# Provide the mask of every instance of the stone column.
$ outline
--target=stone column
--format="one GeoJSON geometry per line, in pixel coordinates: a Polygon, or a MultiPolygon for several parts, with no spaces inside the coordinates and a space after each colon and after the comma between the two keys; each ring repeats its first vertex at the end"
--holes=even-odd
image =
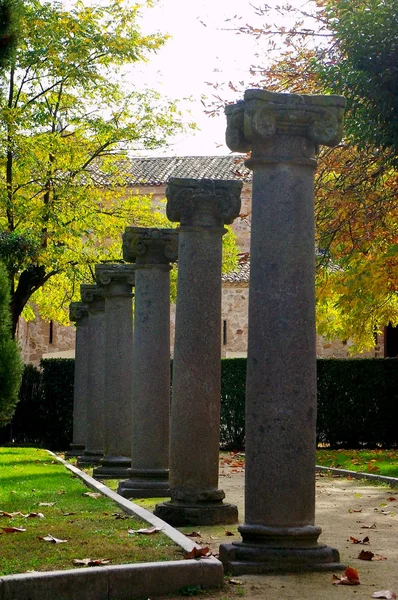
{"type": "Polygon", "coordinates": [[[315,156],[319,143],[331,146],[338,144],[341,138],[345,99],[339,96],[310,96],[273,93],[260,90],[247,90],[244,100],[226,108],[227,120],[227,143],[232,151],[251,152],[251,157],[246,163],[253,171],[250,292],[249,297],[249,329],[246,390],[246,457],[245,522],[239,529],[243,541],[221,546],[220,557],[226,570],[235,574],[335,569],[339,567],[339,551],[317,542],[321,529],[314,524],[315,512],[316,388],[315,298],[314,287],[315,261],[313,181],[316,164],[315,156]]]}
{"type": "Polygon", "coordinates": [[[177,259],[177,232],[173,229],[157,229],[134,227],[127,227],[123,236],[123,256],[126,261],[135,261],[135,288],[133,374],[133,401],[131,465],[129,479],[119,484],[118,493],[128,498],[137,497],[158,497],[169,496],[169,425],[170,403],[170,263],[177,259]]]}
{"type": "Polygon", "coordinates": [[[95,267],[95,274],[98,288],[103,291],[105,298],[105,384],[104,413],[105,417],[104,432],[104,456],[100,462],[100,466],[95,468],[92,476],[103,479],[127,477],[127,471],[131,463],[131,431],[133,344],[132,288],[134,284],[134,269],[133,265],[113,264],[102,264],[95,267]]]}
{"type": "Polygon", "coordinates": [[[179,238],[178,294],[177,296],[171,418],[170,481],[171,501],[156,505],[155,514],[173,525],[200,525],[236,522],[238,515],[236,506],[223,503],[224,492],[218,488],[218,472],[220,428],[221,336],[221,274],[223,225],[230,223],[239,215],[241,183],[236,181],[199,180],[171,178],[167,187],[167,215],[170,220],[180,222],[179,238]]]}
{"type": "Polygon", "coordinates": [[[73,421],[73,441],[68,452],[65,453],[66,457],[78,456],[82,454],[85,448],[86,434],[86,417],[88,386],[88,355],[89,347],[88,324],[88,309],[86,305],[81,302],[71,302],[69,311],[70,317],[70,321],[76,323],[75,362],[74,386],[73,421]]]}
{"type": "Polygon", "coordinates": [[[104,442],[104,388],[105,380],[104,376],[105,370],[105,302],[103,292],[95,285],[82,284],[81,289],[82,302],[88,306],[89,351],[88,356],[88,384],[86,428],[86,441],[84,454],[78,458],[77,465],[82,466],[97,464],[103,456],[104,442]]]}

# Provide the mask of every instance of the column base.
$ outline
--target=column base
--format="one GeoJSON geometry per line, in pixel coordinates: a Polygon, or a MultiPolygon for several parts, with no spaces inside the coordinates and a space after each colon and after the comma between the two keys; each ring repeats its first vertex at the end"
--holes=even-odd
{"type": "Polygon", "coordinates": [[[219,559],[223,564],[225,572],[235,575],[252,574],[283,573],[338,570],[346,568],[341,564],[338,550],[327,546],[318,544],[317,539],[322,530],[318,527],[310,526],[294,527],[290,528],[244,525],[238,528],[243,538],[242,542],[221,545],[219,559]]]}
{"type": "Polygon", "coordinates": [[[95,468],[93,472],[93,477],[99,479],[122,479],[128,476],[129,471],[131,466],[131,458],[122,456],[105,456],[100,459],[100,465],[95,468]]]}
{"type": "Polygon", "coordinates": [[[75,444],[71,443],[70,445],[70,449],[65,452],[65,458],[70,458],[77,457],[83,455],[85,448],[84,444],[75,444]]]}
{"type": "Polygon", "coordinates": [[[93,451],[85,450],[83,455],[79,456],[77,460],[77,466],[87,467],[95,465],[98,465],[103,457],[103,453],[99,451],[93,451]]]}
{"type": "Polygon", "coordinates": [[[221,502],[188,504],[171,500],[173,501],[158,504],[155,508],[154,514],[171,525],[174,526],[181,526],[190,525],[194,526],[201,525],[233,524],[238,522],[238,510],[236,505],[221,502]]]}
{"type": "Polygon", "coordinates": [[[170,496],[170,490],[168,477],[169,473],[168,469],[128,469],[128,475],[130,478],[125,481],[119,483],[117,492],[125,498],[161,498],[170,496]]]}

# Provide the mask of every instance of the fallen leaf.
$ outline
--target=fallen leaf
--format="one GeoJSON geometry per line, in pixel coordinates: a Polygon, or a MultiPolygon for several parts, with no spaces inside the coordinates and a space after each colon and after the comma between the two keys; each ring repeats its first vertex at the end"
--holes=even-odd
{"type": "Polygon", "coordinates": [[[66,494],[66,490],[60,490],[56,493],[59,495],[66,494]]]}
{"type": "Polygon", "coordinates": [[[199,547],[200,548],[194,547],[191,551],[185,554],[184,558],[187,559],[192,559],[210,556],[211,554],[209,547],[203,547],[205,548],[199,547]]]}
{"type": "Polygon", "coordinates": [[[154,527],[150,528],[144,528],[136,530],[129,529],[128,532],[130,534],[144,534],[149,535],[157,533],[161,531],[163,529],[161,528],[154,527]]]}
{"type": "Polygon", "coordinates": [[[56,538],[53,536],[49,534],[46,536],[38,536],[38,539],[44,541],[54,543],[56,544],[61,543],[65,543],[69,540],[64,540],[56,538]]]}
{"type": "Polygon", "coordinates": [[[201,535],[199,531],[195,532],[195,531],[190,532],[192,533],[185,533],[184,535],[187,537],[201,537],[201,535]]]}
{"type": "Polygon", "coordinates": [[[374,561],[380,561],[387,560],[387,557],[384,556],[379,554],[375,554],[373,558],[374,561]]]}
{"type": "Polygon", "coordinates": [[[362,550],[361,551],[358,556],[358,559],[363,560],[370,561],[373,559],[374,555],[374,553],[370,551],[362,550]]]}
{"type": "Polygon", "coordinates": [[[366,529],[376,529],[377,527],[376,523],[371,524],[373,525],[362,525],[361,528],[366,529]]]}
{"type": "Polygon", "coordinates": [[[397,597],[395,593],[393,591],[389,590],[382,590],[380,591],[375,592],[372,594],[372,598],[376,598],[388,600],[395,600],[397,597]]]}
{"type": "Polygon", "coordinates": [[[236,535],[232,532],[228,530],[226,530],[225,533],[226,536],[233,536],[236,535]]]}
{"type": "Polygon", "coordinates": [[[44,514],[40,512],[33,512],[26,515],[27,518],[41,518],[41,519],[45,518],[44,514]]]}
{"type": "Polygon", "coordinates": [[[129,518],[129,516],[123,513],[113,513],[112,516],[114,516],[116,520],[125,520],[129,518]]]}
{"type": "Polygon", "coordinates": [[[387,498],[387,501],[392,502],[398,500],[394,497],[391,497],[387,498]]]}
{"type": "Polygon", "coordinates": [[[351,509],[351,508],[347,511],[350,513],[361,513],[362,511],[362,509],[351,509]]]}
{"type": "Polygon", "coordinates": [[[347,567],[344,573],[344,576],[333,575],[333,584],[338,585],[358,585],[360,584],[358,572],[357,570],[351,567],[347,567]]]}
{"type": "Polygon", "coordinates": [[[241,580],[235,579],[229,579],[228,582],[233,585],[242,585],[243,582],[241,580]]]}
{"type": "Polygon", "coordinates": [[[85,496],[87,496],[96,499],[100,498],[102,495],[101,493],[91,492],[86,492],[82,494],[85,496]]]}
{"type": "Polygon", "coordinates": [[[361,540],[354,537],[350,536],[350,541],[355,544],[366,544],[370,543],[370,540],[368,536],[365,537],[361,540]]]}
{"type": "Polygon", "coordinates": [[[2,527],[1,529],[6,533],[23,532],[27,531],[26,530],[25,528],[17,527],[2,527]]]}
{"type": "Polygon", "coordinates": [[[85,559],[75,559],[73,560],[73,564],[77,565],[92,566],[99,566],[106,565],[111,563],[111,559],[95,559],[87,558],[85,559]]]}
{"type": "Polygon", "coordinates": [[[67,513],[62,513],[62,516],[72,516],[76,514],[75,512],[65,512],[67,513]]]}
{"type": "Polygon", "coordinates": [[[55,502],[41,502],[40,501],[39,506],[44,506],[51,507],[55,505],[57,503],[55,502]]]}

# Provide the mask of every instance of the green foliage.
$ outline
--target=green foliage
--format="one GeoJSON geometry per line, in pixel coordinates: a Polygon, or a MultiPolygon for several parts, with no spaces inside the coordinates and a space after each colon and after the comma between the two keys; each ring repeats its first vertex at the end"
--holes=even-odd
{"type": "Polygon", "coordinates": [[[244,447],[245,439],[245,406],[246,362],[246,358],[238,358],[234,359],[224,359],[221,363],[221,414],[220,431],[221,443],[224,448],[233,449],[240,449],[244,447]]]}
{"type": "Polygon", "coordinates": [[[16,47],[18,36],[19,23],[21,7],[21,0],[0,0],[0,72],[7,68],[12,60],[16,47]]]}
{"type": "Polygon", "coordinates": [[[368,144],[392,149],[396,155],[398,148],[398,14],[396,0],[328,0],[325,9],[325,17],[333,34],[334,42],[326,51],[320,52],[313,65],[321,80],[325,82],[331,92],[344,94],[348,102],[348,117],[346,123],[346,131],[360,147],[368,144]]]}
{"type": "Polygon", "coordinates": [[[53,450],[64,450],[68,448],[72,440],[73,410],[74,364],[74,359],[43,359],[41,363],[41,371],[30,365],[25,367],[20,394],[20,399],[11,426],[11,431],[8,435],[8,440],[4,435],[1,441],[5,442],[12,438],[16,444],[29,444],[43,447],[53,450]]]}
{"type": "MultiPolygon", "coordinates": [[[[166,37],[159,34],[142,35],[138,26],[139,6],[128,1],[116,0],[89,6],[80,1],[67,9],[60,3],[25,0],[20,19],[21,33],[10,71],[4,74],[0,83],[0,232],[12,236],[7,243],[29,240],[29,249],[22,258],[19,252],[9,255],[8,270],[13,280],[12,314],[14,331],[19,314],[31,299],[35,302],[44,318],[68,323],[66,305],[73,299],[77,299],[80,283],[92,281],[93,265],[100,262],[121,260],[121,234],[127,225],[164,226],[169,224],[164,214],[154,212],[150,198],[138,197],[133,190],[123,187],[127,174],[123,178],[124,158],[127,153],[157,148],[166,144],[167,138],[184,128],[176,104],[152,90],[136,88],[133,82],[134,64],[146,60],[164,44],[166,37]],[[126,68],[131,76],[127,81],[126,68]]],[[[28,309],[24,317],[34,318],[28,309]]]]}
{"type": "Polygon", "coordinates": [[[21,381],[22,373],[22,363],[16,342],[12,339],[11,334],[10,303],[10,283],[4,266],[0,261],[0,426],[6,425],[10,420],[14,412],[16,404],[18,400],[18,393],[21,381]]]}
{"type": "MultiPolygon", "coordinates": [[[[395,423],[398,403],[398,378],[397,359],[369,359],[353,360],[317,359],[318,383],[318,405],[317,436],[318,442],[327,443],[336,446],[355,448],[362,446],[374,447],[378,444],[389,447],[398,445],[398,435],[395,423]]],[[[221,431],[221,444],[226,447],[237,449],[242,448],[244,444],[245,382],[246,359],[223,359],[222,364],[221,431]]]]}

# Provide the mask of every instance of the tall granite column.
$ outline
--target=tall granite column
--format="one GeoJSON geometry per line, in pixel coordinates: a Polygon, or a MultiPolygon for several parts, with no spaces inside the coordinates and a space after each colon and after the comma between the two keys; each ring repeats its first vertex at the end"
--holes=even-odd
{"type": "Polygon", "coordinates": [[[218,472],[220,429],[221,341],[221,274],[223,225],[231,222],[239,215],[241,183],[236,181],[199,180],[171,178],[166,190],[168,219],[181,223],[179,230],[179,260],[171,418],[170,485],[171,501],[156,505],[155,514],[173,525],[231,523],[236,522],[238,515],[236,506],[223,502],[224,492],[218,488],[218,472]]]}
{"type": "Polygon", "coordinates": [[[243,541],[221,546],[220,557],[227,571],[237,574],[335,569],[339,567],[339,551],[316,542],[322,530],[314,524],[315,512],[316,388],[315,298],[314,289],[315,260],[313,183],[316,164],[315,154],[319,143],[331,146],[338,144],[341,138],[345,99],[339,96],[311,96],[273,93],[260,90],[247,90],[244,100],[226,108],[227,120],[227,143],[232,151],[251,152],[251,157],[246,163],[253,171],[250,292],[249,297],[249,330],[246,389],[246,457],[245,522],[239,529],[243,541]]]}
{"type": "Polygon", "coordinates": [[[134,269],[133,265],[113,264],[101,264],[95,266],[95,274],[98,288],[103,291],[105,298],[105,381],[104,414],[105,418],[104,433],[104,456],[100,461],[100,465],[94,469],[93,476],[99,478],[120,478],[127,477],[127,471],[131,463],[131,431],[133,344],[132,288],[134,284],[134,269]]]}
{"type": "Polygon", "coordinates": [[[133,400],[131,450],[131,467],[128,480],[119,483],[118,493],[128,498],[137,497],[161,497],[169,495],[169,426],[170,404],[170,263],[177,259],[177,232],[173,229],[157,229],[134,227],[127,227],[123,236],[123,256],[126,261],[135,261],[135,297],[134,320],[133,377],[133,400]]]}
{"type": "Polygon", "coordinates": [[[66,452],[66,457],[78,456],[82,454],[85,448],[86,434],[86,417],[87,405],[88,383],[88,357],[89,347],[88,324],[88,309],[86,305],[81,302],[72,302],[70,305],[70,321],[75,322],[76,326],[75,359],[74,386],[73,421],[73,441],[68,452],[66,452]]]}
{"type": "Polygon", "coordinates": [[[78,457],[77,464],[83,466],[98,464],[103,455],[104,443],[104,390],[105,380],[104,376],[105,370],[105,302],[103,293],[96,285],[82,284],[81,289],[82,302],[87,305],[89,314],[88,319],[89,342],[88,365],[88,387],[86,421],[86,441],[84,454],[78,457]]]}

